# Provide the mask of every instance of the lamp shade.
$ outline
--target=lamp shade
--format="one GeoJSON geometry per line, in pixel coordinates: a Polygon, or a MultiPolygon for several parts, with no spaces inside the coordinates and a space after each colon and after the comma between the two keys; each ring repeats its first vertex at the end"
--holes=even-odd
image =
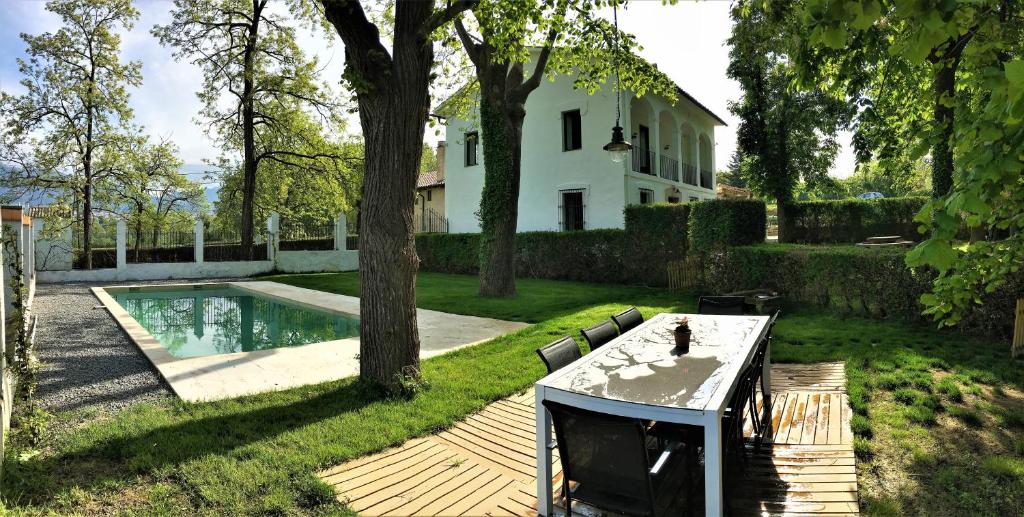
{"type": "Polygon", "coordinates": [[[622,128],[619,126],[614,126],[611,141],[602,148],[607,151],[608,151],[613,162],[618,163],[623,162],[632,149],[632,145],[624,140],[622,128]]]}

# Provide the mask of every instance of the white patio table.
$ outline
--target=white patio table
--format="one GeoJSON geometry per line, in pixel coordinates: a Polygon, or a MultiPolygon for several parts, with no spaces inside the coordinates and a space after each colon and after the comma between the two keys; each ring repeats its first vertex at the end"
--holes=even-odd
{"type": "MultiPolygon", "coordinates": [[[[661,313],[569,365],[536,382],[537,493],[539,514],[553,516],[552,483],[551,419],[543,404],[547,400],[603,413],[647,420],[695,425],[704,427],[705,487],[706,516],[711,517],[723,515],[723,476],[721,432],[721,419],[742,369],[752,361],[760,338],[766,331],[769,316],[728,316],[661,313]],[[681,316],[689,317],[692,334],[689,352],[683,355],[675,350],[673,330],[681,316]]],[[[766,355],[763,375],[770,394],[770,355],[766,355]]]]}

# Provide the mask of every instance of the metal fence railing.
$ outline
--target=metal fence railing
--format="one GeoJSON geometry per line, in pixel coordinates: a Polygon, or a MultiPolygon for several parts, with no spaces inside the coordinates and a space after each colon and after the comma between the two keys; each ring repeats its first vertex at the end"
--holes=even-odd
{"type": "MultiPolygon", "coordinates": [[[[94,219],[90,229],[90,240],[92,261],[91,268],[96,269],[115,268],[117,264],[116,222],[99,219],[94,219]]],[[[72,233],[72,250],[73,254],[72,269],[87,269],[84,248],[84,233],[81,224],[77,224],[72,233]]]]}
{"type": "Polygon", "coordinates": [[[696,186],[698,181],[697,176],[697,171],[696,167],[692,164],[688,163],[682,163],[683,178],[683,182],[687,184],[696,186]]]}
{"type": "Polygon", "coordinates": [[[203,256],[205,262],[244,261],[268,260],[268,254],[267,235],[265,230],[256,230],[254,237],[254,243],[250,249],[242,245],[241,232],[233,229],[229,230],[218,229],[204,231],[203,256]]]}
{"type": "Polygon", "coordinates": [[[333,222],[323,223],[306,223],[290,224],[282,222],[279,243],[279,249],[283,251],[314,250],[331,250],[335,249],[334,236],[337,227],[333,222]]]}
{"type": "Polygon", "coordinates": [[[679,182],[679,172],[678,161],[670,157],[661,155],[659,161],[659,174],[661,178],[679,182]]]}
{"type": "Polygon", "coordinates": [[[184,231],[174,230],[156,231],[144,228],[139,232],[129,228],[127,234],[126,259],[128,263],[170,263],[193,262],[195,258],[195,230],[184,231]]]}
{"type": "Polygon", "coordinates": [[[645,150],[635,147],[632,150],[632,170],[639,173],[651,175],[655,175],[654,169],[654,165],[656,161],[656,155],[653,151],[645,150]]]}
{"type": "Polygon", "coordinates": [[[447,218],[430,208],[425,208],[419,215],[420,219],[418,222],[419,233],[448,233],[449,224],[447,218]]]}

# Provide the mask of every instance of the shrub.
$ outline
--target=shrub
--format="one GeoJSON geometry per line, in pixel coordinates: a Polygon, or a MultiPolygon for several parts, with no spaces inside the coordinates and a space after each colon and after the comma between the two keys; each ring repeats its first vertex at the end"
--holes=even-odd
{"type": "Polygon", "coordinates": [[[705,253],[723,247],[760,243],[764,243],[766,232],[766,208],[763,201],[743,199],[716,199],[694,203],[690,210],[689,239],[691,248],[699,253],[705,253]]]}
{"type": "MultiPolygon", "coordinates": [[[[688,205],[668,204],[629,206],[625,211],[625,230],[603,229],[572,232],[523,232],[516,236],[516,274],[521,277],[608,283],[625,283],[667,286],[667,263],[685,258],[687,251],[687,222],[690,210],[688,205]]],[[[415,236],[421,270],[461,274],[476,274],[479,269],[479,234],[423,234],[415,236]]]]}
{"type": "Polygon", "coordinates": [[[479,266],[479,234],[418,234],[416,238],[416,248],[420,261],[420,270],[442,272],[457,274],[477,274],[479,266]]]}
{"type": "Polygon", "coordinates": [[[634,250],[629,250],[630,256],[626,258],[625,232],[621,230],[606,229],[572,232],[528,232],[517,235],[516,273],[524,277],[606,283],[644,283],[644,277],[635,273],[632,268],[635,262],[634,250]]]}
{"type": "Polygon", "coordinates": [[[688,222],[690,214],[690,205],[680,204],[654,204],[652,205],[630,205],[625,210],[625,244],[629,254],[629,268],[633,277],[637,279],[648,279],[647,283],[654,285],[668,285],[666,264],[685,258],[688,250],[688,222]]]}
{"type": "Polygon", "coordinates": [[[871,236],[897,235],[914,240],[919,238],[918,224],[912,220],[929,199],[925,197],[907,197],[903,198],[887,198],[869,201],[857,200],[813,201],[796,202],[785,206],[780,222],[779,241],[787,243],[853,243],[860,242],[871,236]]]}

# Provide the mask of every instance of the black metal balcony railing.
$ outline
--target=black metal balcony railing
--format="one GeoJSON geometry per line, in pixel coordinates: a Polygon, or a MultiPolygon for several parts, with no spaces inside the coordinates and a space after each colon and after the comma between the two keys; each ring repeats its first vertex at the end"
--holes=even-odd
{"type": "Polygon", "coordinates": [[[448,233],[449,221],[442,215],[429,207],[419,214],[420,220],[419,229],[419,233],[448,233]]]}
{"type": "Polygon", "coordinates": [[[712,173],[710,170],[702,169],[700,176],[701,184],[700,186],[704,188],[711,189],[712,187],[712,173]]]}
{"type": "Polygon", "coordinates": [[[679,182],[679,172],[678,161],[672,158],[662,155],[661,154],[659,162],[659,174],[661,178],[679,182]]]}
{"type": "Polygon", "coordinates": [[[687,163],[682,163],[683,178],[683,182],[690,185],[697,185],[697,170],[695,166],[691,164],[687,163]]]}
{"type": "Polygon", "coordinates": [[[653,151],[645,150],[634,147],[632,150],[632,170],[639,173],[651,175],[655,174],[653,169],[656,155],[653,151]]]}

